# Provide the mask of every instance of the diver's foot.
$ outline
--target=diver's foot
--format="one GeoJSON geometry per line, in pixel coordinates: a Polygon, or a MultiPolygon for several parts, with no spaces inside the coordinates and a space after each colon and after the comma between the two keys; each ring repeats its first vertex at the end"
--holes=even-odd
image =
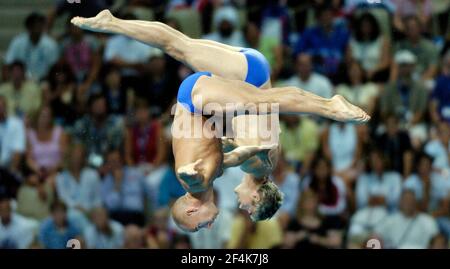
{"type": "Polygon", "coordinates": [[[330,101],[332,113],[331,118],[338,121],[345,122],[349,122],[362,123],[366,122],[370,120],[370,116],[360,108],[352,104],[346,100],[342,95],[336,95],[331,98],[331,103],[330,101]]]}
{"type": "Polygon", "coordinates": [[[96,32],[107,33],[111,33],[110,29],[109,31],[109,26],[111,23],[115,18],[111,13],[109,10],[104,10],[100,12],[94,17],[88,18],[78,17],[80,16],[78,16],[71,19],[71,23],[83,29],[96,32]]]}

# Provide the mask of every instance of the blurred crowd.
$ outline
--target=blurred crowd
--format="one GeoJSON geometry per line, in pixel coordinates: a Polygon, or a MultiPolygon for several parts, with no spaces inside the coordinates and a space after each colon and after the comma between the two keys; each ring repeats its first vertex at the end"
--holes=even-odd
{"type": "Polygon", "coordinates": [[[24,20],[25,31],[13,38],[4,57],[0,87],[0,248],[66,248],[67,240],[78,239],[84,248],[365,248],[368,239],[379,239],[383,248],[449,248],[450,227],[450,3],[445,0],[304,0],[130,0],[126,1],[90,0],[77,5],[61,0],[47,14],[33,12],[24,20]],[[126,19],[149,19],[146,14],[196,38],[210,39],[234,46],[259,49],[270,62],[274,86],[295,86],[327,98],[340,94],[369,113],[373,119],[366,125],[333,122],[314,116],[281,116],[281,157],[272,179],[284,193],[284,204],[273,219],[255,223],[238,210],[234,189],[244,174],[239,168],[228,169],[215,182],[215,196],[221,212],[212,227],[189,235],[176,228],[170,216],[170,204],[185,192],[174,175],[171,142],[172,110],[179,84],[192,70],[155,48],[125,37],[83,31],[67,22],[64,35],[54,35],[54,22],[61,16],[93,16],[105,8],[111,8],[116,16],[126,19]]]}

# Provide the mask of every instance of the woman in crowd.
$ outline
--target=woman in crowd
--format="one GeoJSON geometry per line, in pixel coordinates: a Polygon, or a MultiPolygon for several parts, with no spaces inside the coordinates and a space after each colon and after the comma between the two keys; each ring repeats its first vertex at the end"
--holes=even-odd
{"type": "Polygon", "coordinates": [[[30,128],[27,133],[27,164],[30,169],[39,175],[42,180],[46,178],[50,175],[54,175],[61,167],[67,144],[67,138],[63,129],[53,123],[53,112],[49,106],[43,106],[38,112],[30,128]]]}
{"type": "Polygon", "coordinates": [[[296,218],[291,221],[288,226],[284,238],[284,247],[288,248],[305,249],[311,248],[315,249],[326,248],[337,248],[341,247],[342,241],[342,232],[340,228],[331,221],[319,214],[319,197],[311,190],[307,190],[302,193],[299,201],[296,218]]]}

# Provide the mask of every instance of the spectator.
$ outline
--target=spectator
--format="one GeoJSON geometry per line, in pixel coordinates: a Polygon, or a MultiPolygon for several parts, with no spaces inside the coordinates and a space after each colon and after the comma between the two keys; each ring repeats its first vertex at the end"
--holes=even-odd
{"type": "MultiPolygon", "coordinates": [[[[233,193],[236,188],[241,182],[245,174],[239,167],[233,167],[224,170],[222,176],[217,178],[214,183],[214,187],[218,194],[218,206],[222,212],[225,210],[234,214],[238,208],[238,202],[234,195],[230,195],[230,193],[233,193]]],[[[183,188],[179,192],[179,196],[184,195],[185,191],[183,188]]],[[[177,188],[181,188],[181,184],[177,181],[176,186],[174,182],[174,184],[177,188]]]]}
{"type": "Polygon", "coordinates": [[[378,99],[379,93],[379,87],[375,84],[367,81],[367,77],[360,63],[356,61],[351,60],[347,67],[346,81],[342,84],[338,85],[336,89],[336,93],[342,95],[349,101],[365,110],[369,115],[373,115],[376,108],[376,103],[378,99]]]}
{"type": "Polygon", "coordinates": [[[170,106],[173,102],[177,94],[177,90],[181,82],[179,76],[173,76],[168,72],[169,70],[167,59],[163,54],[153,54],[146,64],[146,68],[143,74],[143,78],[140,85],[137,89],[136,96],[146,100],[150,106],[154,115],[160,115],[170,108],[170,106]]]}
{"type": "Polygon", "coordinates": [[[53,122],[53,114],[51,108],[43,105],[37,113],[27,133],[27,164],[30,169],[44,179],[48,176],[52,176],[62,167],[62,163],[67,145],[68,142],[66,134],[60,126],[55,126],[53,122]]]}
{"type": "Polygon", "coordinates": [[[331,163],[324,157],[319,156],[312,162],[311,169],[311,176],[305,178],[303,182],[303,190],[307,189],[313,191],[317,196],[319,204],[318,210],[321,215],[328,217],[342,215],[346,207],[346,187],[342,179],[338,176],[333,176],[332,172],[331,163]]]}
{"type": "Polygon", "coordinates": [[[282,84],[285,85],[294,86],[311,92],[322,97],[327,98],[331,98],[333,94],[332,84],[327,77],[313,71],[312,55],[304,53],[300,53],[296,58],[296,68],[297,74],[293,76],[282,84]]]}
{"type": "Polygon", "coordinates": [[[56,175],[56,190],[59,197],[68,207],[69,216],[82,228],[86,226],[88,221],[86,217],[92,209],[101,206],[100,185],[100,179],[97,171],[91,168],[87,167],[85,162],[86,158],[86,150],[80,145],[74,145],[69,152],[70,158],[65,169],[60,172],[56,175]]]}
{"type": "Polygon", "coordinates": [[[298,171],[300,166],[301,175],[308,173],[309,166],[314,154],[319,147],[319,127],[316,122],[307,117],[300,117],[292,115],[283,115],[281,118],[280,128],[281,126],[280,141],[281,147],[284,153],[287,162],[288,162],[298,171]]]}
{"type": "Polygon", "coordinates": [[[399,122],[398,118],[393,115],[389,115],[386,119],[384,124],[385,128],[385,132],[381,134],[374,137],[375,145],[381,150],[383,154],[385,159],[390,160],[390,168],[406,177],[412,172],[413,147],[408,132],[403,130],[399,128],[399,122]]]}
{"type": "Polygon", "coordinates": [[[437,170],[437,172],[441,173],[447,176],[450,168],[449,157],[448,153],[450,150],[450,125],[445,122],[440,122],[437,126],[437,137],[434,139],[429,141],[424,147],[424,151],[433,158],[433,169],[437,170]]]}
{"type": "MultiPolygon", "coordinates": [[[[0,164],[0,197],[11,198],[15,198],[18,190],[22,183],[22,177],[21,177],[10,172],[7,168],[3,167],[0,164]]],[[[1,145],[1,138],[0,140],[0,147],[1,145]]]]}
{"type": "Polygon", "coordinates": [[[418,209],[414,192],[406,190],[402,192],[400,207],[400,212],[391,215],[383,222],[375,228],[375,233],[381,236],[384,242],[385,248],[394,248],[398,249],[407,248],[417,248],[422,249],[427,248],[433,237],[439,233],[436,221],[429,215],[425,213],[420,213],[418,209]]]}
{"type": "Polygon", "coordinates": [[[393,22],[394,27],[399,31],[407,33],[408,29],[407,22],[404,22],[404,19],[409,16],[416,16],[418,21],[425,26],[425,31],[426,27],[430,26],[430,23],[433,10],[432,7],[432,0],[391,0],[395,5],[395,13],[394,17],[393,22]]]}
{"type": "Polygon", "coordinates": [[[450,49],[444,56],[442,64],[442,71],[441,75],[436,78],[434,89],[431,95],[430,110],[430,115],[434,123],[437,124],[441,119],[449,123],[450,123],[450,49]]]}
{"type": "Polygon", "coordinates": [[[12,211],[10,199],[0,198],[0,249],[26,249],[31,247],[35,239],[35,232],[38,227],[38,223],[35,221],[24,217],[12,211]]]}
{"type": "Polygon", "coordinates": [[[354,31],[347,47],[347,56],[349,60],[352,59],[360,62],[363,69],[364,75],[370,81],[374,80],[379,81],[386,81],[388,77],[389,71],[388,73],[390,62],[390,49],[391,45],[388,37],[382,35],[379,24],[376,19],[372,14],[367,12],[356,18],[354,25],[354,31]]]}
{"type": "Polygon", "coordinates": [[[295,54],[304,52],[312,55],[314,62],[314,70],[329,77],[334,81],[340,64],[344,57],[345,50],[348,44],[349,38],[349,33],[345,26],[333,23],[333,10],[330,5],[326,4],[321,8],[318,8],[316,14],[318,21],[318,25],[306,29],[301,36],[294,49],[295,54]]]}
{"type": "Polygon", "coordinates": [[[93,224],[88,227],[84,230],[84,239],[86,243],[86,247],[90,249],[116,249],[122,247],[124,238],[123,233],[123,228],[121,224],[113,220],[110,220],[107,212],[103,207],[98,207],[92,211],[91,216],[93,224]]]}
{"type": "Polygon", "coordinates": [[[150,222],[150,224],[147,230],[146,237],[147,247],[151,249],[168,249],[175,236],[175,231],[169,228],[169,211],[167,207],[157,209],[154,213],[150,222]]]}
{"type": "Polygon", "coordinates": [[[25,152],[26,148],[26,137],[24,124],[22,120],[14,116],[9,116],[7,112],[8,104],[6,98],[0,95],[0,164],[1,166],[9,168],[10,171],[14,173],[20,174],[20,163],[25,152]]]}
{"type": "Polygon", "coordinates": [[[70,17],[66,25],[68,36],[62,40],[61,47],[62,58],[67,62],[75,76],[77,82],[80,86],[78,91],[84,94],[89,90],[97,78],[101,64],[101,60],[99,44],[98,40],[91,35],[85,35],[82,29],[70,23],[70,17]]]}
{"type": "Polygon", "coordinates": [[[398,77],[393,81],[386,85],[380,98],[380,104],[381,114],[384,118],[388,115],[393,114],[400,118],[402,123],[412,127],[422,122],[424,118],[427,102],[427,94],[423,82],[414,78],[413,74],[417,60],[416,56],[409,51],[405,50],[396,52],[395,57],[395,62],[398,66],[398,77]]]}
{"type": "Polygon", "coordinates": [[[112,64],[108,64],[104,66],[103,65],[102,76],[104,79],[102,85],[102,95],[105,96],[109,105],[110,113],[115,114],[119,116],[124,115],[128,112],[128,94],[127,90],[122,82],[122,78],[121,76],[119,67],[112,64]]]}
{"type": "Polygon", "coordinates": [[[401,176],[397,172],[391,171],[386,171],[386,160],[381,152],[376,149],[372,149],[369,156],[369,160],[368,171],[358,177],[356,184],[356,202],[359,209],[369,206],[374,206],[385,205],[388,210],[391,211],[397,208],[401,192],[402,184],[401,176]]]}
{"type": "Polygon", "coordinates": [[[417,157],[417,160],[415,166],[417,169],[416,173],[407,178],[407,179],[404,183],[404,187],[414,191],[416,199],[419,203],[419,208],[425,212],[433,212],[438,209],[438,207],[443,199],[450,197],[450,180],[444,177],[439,173],[432,170],[432,158],[426,154],[422,154],[417,157]]]}
{"type": "Polygon", "coordinates": [[[19,34],[11,42],[6,53],[5,59],[5,63],[9,65],[16,61],[20,61],[26,64],[27,77],[33,80],[38,81],[45,77],[51,66],[57,61],[59,54],[56,42],[44,32],[46,20],[42,14],[36,13],[32,13],[25,19],[25,25],[27,32],[19,34]]]}
{"type": "Polygon", "coordinates": [[[54,194],[52,184],[49,180],[44,182],[40,180],[39,175],[35,173],[31,173],[26,177],[26,181],[21,186],[18,191],[17,196],[17,212],[23,216],[37,220],[41,221],[48,217],[50,213],[50,207],[54,199],[54,194]]]}
{"type": "MultiPolygon", "coordinates": [[[[222,210],[215,220],[214,223],[210,229],[202,229],[194,233],[189,234],[190,243],[194,249],[224,249],[230,239],[231,233],[231,227],[233,219],[233,213],[229,210],[222,210]]],[[[214,194],[215,204],[219,204],[218,203],[220,196],[216,190],[214,190],[214,194]]]]}
{"type": "Polygon", "coordinates": [[[438,234],[431,239],[428,249],[447,249],[449,248],[448,239],[442,234],[438,234]]]}
{"type": "Polygon", "coordinates": [[[357,210],[351,217],[347,235],[347,248],[351,249],[355,249],[366,248],[366,244],[368,239],[373,235],[375,228],[385,221],[388,216],[388,212],[385,205],[373,205],[369,204],[365,207],[357,210]]]}
{"type": "Polygon", "coordinates": [[[188,235],[180,234],[175,235],[170,248],[173,249],[190,249],[192,248],[191,245],[188,235]]]}
{"type": "Polygon", "coordinates": [[[118,150],[110,150],[106,156],[106,166],[108,167],[108,171],[102,182],[101,189],[101,194],[103,202],[107,209],[113,219],[118,221],[124,225],[133,224],[143,226],[145,222],[145,203],[146,193],[144,183],[144,176],[136,169],[132,167],[124,166],[121,152],[118,150]]]}
{"type": "MultiPolygon", "coordinates": [[[[136,90],[139,85],[139,80],[145,65],[151,57],[152,55],[159,54],[163,54],[160,50],[123,35],[114,35],[107,40],[104,51],[103,60],[106,63],[115,65],[120,68],[125,89],[130,87],[136,90]]],[[[132,20],[137,19],[134,15],[130,13],[123,14],[123,19],[132,20]]]]}
{"type": "Polygon", "coordinates": [[[240,211],[233,219],[231,227],[231,235],[226,248],[231,249],[268,249],[278,247],[282,244],[282,230],[279,222],[275,219],[255,222],[251,221],[249,217],[240,211]]]}
{"type": "Polygon", "coordinates": [[[56,200],[51,206],[51,217],[43,221],[40,228],[39,237],[40,242],[43,247],[47,249],[62,249],[66,248],[67,242],[72,239],[81,239],[80,235],[80,231],[78,229],[67,216],[67,208],[64,203],[56,200]]]}
{"type": "Polygon", "coordinates": [[[213,21],[213,27],[215,30],[211,33],[204,36],[202,38],[215,41],[226,44],[231,46],[240,47],[245,47],[245,43],[244,38],[242,33],[239,29],[239,18],[236,9],[230,6],[217,8],[214,14],[213,21]]]}
{"type": "Polygon", "coordinates": [[[144,232],[140,227],[133,224],[132,224],[125,226],[124,233],[124,243],[123,248],[126,249],[141,249],[145,247],[145,237],[144,232]]]}
{"type": "Polygon", "coordinates": [[[332,168],[335,173],[348,183],[352,182],[355,178],[358,167],[358,162],[361,150],[360,149],[360,140],[355,125],[348,123],[338,123],[334,122],[323,132],[322,139],[322,149],[323,153],[332,163],[332,168]]]}
{"type": "Polygon", "coordinates": [[[296,208],[298,199],[300,195],[300,178],[295,172],[291,170],[282,152],[281,153],[276,167],[271,176],[274,183],[279,187],[280,191],[284,194],[283,198],[283,202],[278,212],[278,216],[281,221],[283,215],[287,219],[295,216],[296,208]]]}
{"type": "Polygon", "coordinates": [[[0,84],[0,95],[3,95],[8,101],[8,113],[22,118],[31,115],[36,112],[41,104],[42,100],[41,90],[36,82],[25,78],[25,67],[23,63],[19,61],[15,61],[9,65],[10,75],[11,81],[0,84]]]}
{"type": "MultiPolygon", "coordinates": [[[[421,22],[417,16],[410,16],[404,19],[405,29],[405,39],[394,45],[394,52],[396,53],[400,51],[407,50],[411,52],[416,56],[417,72],[423,80],[432,80],[437,73],[438,57],[439,56],[438,51],[434,44],[429,40],[424,37],[422,33],[424,25],[421,22]]],[[[394,65],[393,78],[395,81],[397,72],[400,74],[400,68],[394,65]]]]}
{"type": "Polygon", "coordinates": [[[342,232],[341,228],[328,219],[323,217],[319,212],[319,199],[316,193],[310,190],[307,190],[303,192],[298,204],[296,218],[292,219],[287,228],[287,230],[284,236],[284,247],[299,249],[312,249],[335,248],[340,248],[342,243],[342,232]]]}
{"type": "Polygon", "coordinates": [[[167,145],[164,141],[163,127],[158,119],[152,119],[149,107],[145,100],[137,100],[135,107],[135,124],[127,129],[125,137],[125,157],[127,165],[132,166],[132,165],[139,166],[148,166],[156,168],[162,164],[166,154],[167,145]]]}
{"type": "Polygon", "coordinates": [[[106,98],[101,95],[92,95],[88,103],[89,110],[89,114],[78,120],[75,124],[73,134],[75,142],[83,144],[87,150],[87,153],[89,164],[93,165],[97,167],[103,164],[103,157],[109,148],[118,148],[121,146],[123,139],[123,121],[113,115],[108,115],[106,98]]]}
{"type": "MultiPolygon", "coordinates": [[[[174,201],[186,193],[185,189],[183,188],[176,175],[174,168],[174,161],[172,155],[169,159],[167,170],[165,170],[163,174],[159,185],[155,186],[154,190],[158,191],[157,192],[156,208],[170,206],[174,201]]],[[[227,173],[225,169],[223,177],[226,176],[227,173]]]]}
{"type": "Polygon", "coordinates": [[[62,63],[56,63],[50,70],[48,74],[46,83],[44,83],[43,89],[44,103],[52,108],[56,122],[57,122],[64,126],[72,126],[75,120],[84,113],[85,101],[85,97],[80,95],[76,90],[76,78],[69,65],[62,63]]]}

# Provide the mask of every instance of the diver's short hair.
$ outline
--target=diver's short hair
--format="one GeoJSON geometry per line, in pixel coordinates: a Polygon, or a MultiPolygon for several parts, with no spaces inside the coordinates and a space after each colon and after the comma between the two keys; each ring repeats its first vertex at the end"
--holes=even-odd
{"type": "Polygon", "coordinates": [[[261,198],[257,206],[256,207],[256,211],[251,216],[252,221],[259,221],[269,219],[276,213],[281,206],[283,201],[283,193],[279,189],[277,185],[270,180],[268,180],[259,187],[258,192],[261,198]]]}

